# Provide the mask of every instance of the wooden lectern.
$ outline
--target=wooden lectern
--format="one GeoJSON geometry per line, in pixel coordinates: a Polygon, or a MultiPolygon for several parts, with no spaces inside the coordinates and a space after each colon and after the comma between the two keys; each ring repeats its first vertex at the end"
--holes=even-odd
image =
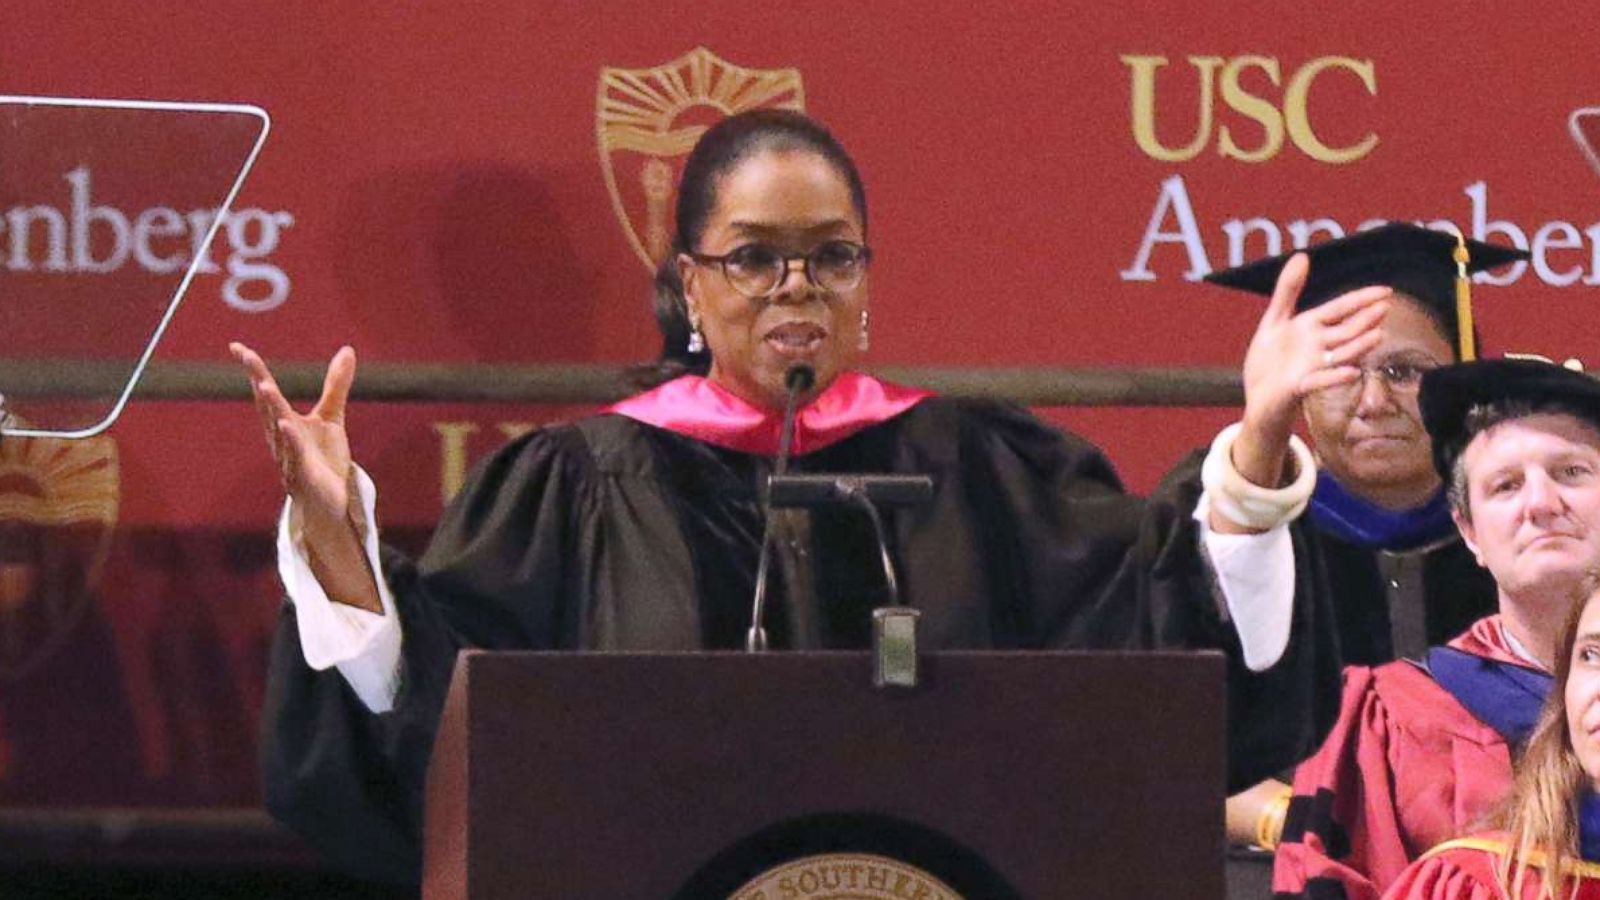
{"type": "Polygon", "coordinates": [[[873,688],[869,653],[642,654],[465,652],[458,660],[428,778],[424,898],[604,900],[767,900],[855,896],[936,900],[946,888],[967,900],[1114,898],[1221,898],[1224,893],[1223,795],[1225,763],[1223,660],[1214,654],[944,652],[925,655],[916,689],[873,688]],[[742,886],[796,858],[820,854],[864,855],[811,868],[792,866],[766,890],[742,886]],[[877,857],[935,876],[924,881],[877,866],[877,857]]]}

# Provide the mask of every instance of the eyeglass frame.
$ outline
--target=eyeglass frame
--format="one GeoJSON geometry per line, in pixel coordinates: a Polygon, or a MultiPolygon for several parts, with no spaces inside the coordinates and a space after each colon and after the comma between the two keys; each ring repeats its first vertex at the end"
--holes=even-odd
{"type": "Polygon", "coordinates": [[[703,265],[716,265],[725,281],[737,292],[748,299],[756,300],[769,297],[786,282],[795,262],[802,262],[801,270],[810,284],[823,290],[834,292],[851,290],[859,285],[873,256],[872,247],[863,243],[841,239],[823,241],[805,254],[788,254],[770,244],[758,240],[743,244],[724,254],[714,255],[691,251],[685,252],[695,263],[703,265]],[[771,250],[781,261],[782,267],[778,279],[763,293],[751,294],[740,288],[727,273],[727,262],[730,257],[753,246],[764,247],[771,250]],[[845,287],[831,288],[822,284],[812,268],[816,255],[823,249],[834,245],[846,245],[859,250],[861,271],[855,282],[845,287]]]}
{"type": "Polygon", "coordinates": [[[1371,375],[1375,375],[1386,390],[1393,396],[1415,397],[1418,393],[1423,376],[1429,371],[1447,365],[1428,358],[1425,365],[1418,365],[1423,360],[1396,357],[1375,366],[1360,366],[1358,378],[1346,383],[1329,386],[1315,392],[1313,398],[1322,398],[1322,402],[1348,404],[1357,400],[1365,389],[1366,380],[1371,375]],[[1414,382],[1408,384],[1391,377],[1386,370],[1391,370],[1403,366],[1417,370],[1418,374],[1414,382]]]}

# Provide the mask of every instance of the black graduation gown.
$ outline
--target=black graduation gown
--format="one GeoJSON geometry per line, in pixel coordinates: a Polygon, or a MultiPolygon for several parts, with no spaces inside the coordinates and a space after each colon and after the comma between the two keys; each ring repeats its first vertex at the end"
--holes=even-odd
{"type": "MultiPolygon", "coordinates": [[[[1408,553],[1393,554],[1347,541],[1317,527],[1308,513],[1290,526],[1295,558],[1295,595],[1289,642],[1281,659],[1264,673],[1253,673],[1244,663],[1240,643],[1215,594],[1172,595],[1176,602],[1165,613],[1167,641],[1222,648],[1228,656],[1230,790],[1242,789],[1283,771],[1317,750],[1339,713],[1343,668],[1352,665],[1374,666],[1443,644],[1497,609],[1497,589],[1491,575],[1479,566],[1458,535],[1408,553]],[[1423,633],[1405,647],[1396,647],[1391,615],[1419,604],[1423,633]]],[[[1149,503],[1188,513],[1169,517],[1173,527],[1199,531],[1191,516],[1202,490],[1199,472],[1205,451],[1198,451],[1169,473],[1151,496],[1149,503]]],[[[1199,556],[1178,563],[1197,566],[1190,579],[1206,577],[1199,556]]]]}
{"type": "MultiPolygon", "coordinates": [[[[506,446],[479,466],[445,514],[426,553],[414,564],[391,554],[384,564],[404,629],[403,683],[393,712],[370,715],[335,669],[317,673],[304,664],[291,605],[286,604],[273,652],[262,749],[269,809],[350,870],[404,881],[417,877],[422,778],[457,648],[654,650],[737,649],[747,629],[762,522],[756,490],[770,469],[768,457],[727,450],[621,416],[602,415],[532,433],[506,446]]],[[[931,474],[937,490],[930,506],[886,515],[891,550],[905,600],[922,611],[920,639],[927,648],[1145,647],[1171,626],[1160,611],[1194,585],[1150,579],[1151,567],[1168,566],[1187,578],[1195,544],[1172,543],[1171,510],[1155,513],[1123,491],[1109,463],[1093,445],[1048,427],[1018,407],[932,397],[898,415],[794,461],[796,472],[858,471],[931,474]]],[[[870,610],[884,601],[883,575],[869,523],[849,509],[791,514],[780,575],[772,583],[767,627],[774,648],[862,648],[870,645],[870,610]]]]}

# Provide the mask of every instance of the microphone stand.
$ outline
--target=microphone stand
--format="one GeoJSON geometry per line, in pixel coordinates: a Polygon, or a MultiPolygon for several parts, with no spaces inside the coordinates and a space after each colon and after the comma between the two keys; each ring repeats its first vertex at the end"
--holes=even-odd
{"type": "Polygon", "coordinates": [[[763,625],[772,539],[772,479],[786,474],[790,456],[799,395],[810,388],[815,383],[815,371],[810,365],[800,363],[791,367],[785,374],[787,397],[777,456],[762,499],[764,522],[759,552],[750,626],[746,638],[746,652],[763,652],[769,649],[767,635],[763,625]]]}
{"type": "Polygon", "coordinates": [[[893,475],[854,473],[790,475],[787,470],[791,449],[798,396],[814,383],[814,369],[801,363],[786,372],[787,401],[777,457],[764,491],[762,505],[766,517],[759,551],[751,621],[746,638],[746,652],[757,653],[769,649],[763,622],[772,540],[773,510],[785,508],[809,508],[843,503],[858,507],[868,517],[875,535],[884,572],[888,604],[873,611],[874,686],[909,689],[918,685],[917,623],[921,612],[903,604],[879,506],[904,507],[920,505],[932,499],[932,478],[925,475],[893,475]]]}
{"type": "Polygon", "coordinates": [[[925,475],[888,475],[853,473],[822,475],[775,474],[768,479],[769,504],[772,508],[815,507],[844,503],[857,507],[865,513],[873,527],[884,571],[888,604],[873,611],[874,684],[878,687],[912,688],[918,685],[917,623],[921,613],[902,602],[879,505],[907,507],[919,505],[931,499],[933,491],[932,478],[925,475]]]}
{"type": "Polygon", "coordinates": [[[921,612],[901,602],[897,579],[888,549],[886,532],[881,518],[862,479],[847,480],[841,487],[842,492],[867,515],[874,529],[883,566],[889,604],[873,611],[873,630],[874,686],[881,688],[915,688],[918,683],[917,625],[921,612]]]}

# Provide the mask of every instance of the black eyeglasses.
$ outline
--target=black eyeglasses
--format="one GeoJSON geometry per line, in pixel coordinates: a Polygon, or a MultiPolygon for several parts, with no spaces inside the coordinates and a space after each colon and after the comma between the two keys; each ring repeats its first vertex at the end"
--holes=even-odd
{"type": "Polygon", "coordinates": [[[1364,388],[1368,374],[1375,376],[1394,396],[1414,397],[1418,392],[1422,378],[1427,372],[1438,367],[1439,363],[1431,358],[1409,355],[1386,359],[1375,366],[1361,367],[1361,376],[1349,382],[1322,389],[1315,396],[1325,402],[1342,405],[1354,403],[1364,388]]]}
{"type": "Polygon", "coordinates": [[[787,278],[791,261],[803,261],[805,275],[812,284],[832,293],[847,291],[858,285],[865,274],[871,255],[870,247],[851,241],[833,240],[822,243],[805,254],[786,254],[768,244],[748,243],[720,256],[695,253],[688,254],[696,263],[719,266],[725,278],[733,288],[746,297],[753,299],[765,298],[774,292],[787,278]]]}

